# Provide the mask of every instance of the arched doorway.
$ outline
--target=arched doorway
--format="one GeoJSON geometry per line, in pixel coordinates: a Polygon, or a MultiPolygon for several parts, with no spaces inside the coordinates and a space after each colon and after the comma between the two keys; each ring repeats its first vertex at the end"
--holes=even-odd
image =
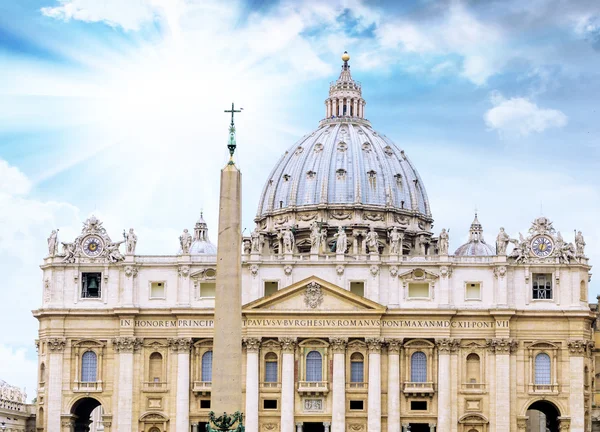
{"type": "Polygon", "coordinates": [[[94,410],[102,404],[99,401],[90,397],[86,397],[76,401],[71,408],[72,419],[74,428],[73,432],[89,432],[92,421],[91,415],[94,410]]]}
{"type": "Polygon", "coordinates": [[[527,422],[527,432],[559,432],[559,421],[560,413],[557,407],[549,401],[536,401],[529,406],[527,410],[528,421],[527,422]]]}

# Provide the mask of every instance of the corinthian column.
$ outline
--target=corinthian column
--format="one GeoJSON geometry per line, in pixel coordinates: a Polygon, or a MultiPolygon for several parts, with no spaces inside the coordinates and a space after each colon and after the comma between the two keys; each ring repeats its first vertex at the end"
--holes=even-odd
{"type": "Polygon", "coordinates": [[[512,339],[502,338],[488,340],[488,346],[491,352],[495,354],[495,363],[496,367],[495,376],[496,393],[495,397],[496,411],[496,432],[501,432],[510,430],[511,425],[510,390],[510,353],[516,350],[518,343],[512,339]]]}
{"type": "Polygon", "coordinates": [[[347,342],[347,338],[330,338],[333,355],[333,378],[332,389],[333,393],[332,398],[332,413],[331,432],[345,432],[345,359],[345,354],[347,342]]]}
{"type": "Polygon", "coordinates": [[[281,400],[281,432],[294,432],[294,354],[296,342],[296,338],[288,337],[281,337],[279,340],[281,344],[282,354],[282,377],[281,400]]]}
{"type": "Polygon", "coordinates": [[[369,357],[368,386],[368,432],[381,432],[381,349],[383,338],[366,338],[366,342],[368,347],[369,357]]]}
{"type": "Polygon", "coordinates": [[[47,431],[60,431],[61,425],[62,391],[63,354],[66,344],[66,338],[48,338],[46,342],[49,354],[48,371],[47,400],[47,431]]]}
{"type": "Polygon", "coordinates": [[[113,347],[119,354],[118,359],[119,368],[118,401],[117,427],[120,432],[132,432],[133,392],[133,374],[134,352],[140,348],[142,342],[142,338],[128,337],[118,337],[113,340],[113,347]]]}
{"type": "Polygon", "coordinates": [[[191,338],[170,338],[168,341],[172,351],[177,356],[177,373],[176,396],[176,431],[189,431],[189,427],[190,389],[190,350],[192,341],[191,338]]]}
{"type": "Polygon", "coordinates": [[[401,340],[395,339],[386,339],[388,350],[388,432],[396,432],[400,431],[400,359],[401,340]]]}
{"type": "Polygon", "coordinates": [[[438,349],[438,423],[439,431],[450,431],[452,423],[451,411],[452,407],[451,388],[450,383],[452,370],[451,372],[450,352],[457,348],[457,342],[452,339],[440,339],[436,341],[438,349]]]}
{"type": "Polygon", "coordinates": [[[246,394],[245,417],[245,426],[247,431],[258,431],[259,390],[259,360],[260,338],[247,338],[243,340],[246,348],[246,394]]]}
{"type": "MultiPolygon", "coordinates": [[[[570,429],[564,429],[574,432],[585,432],[585,411],[584,388],[584,358],[588,352],[588,346],[591,346],[591,341],[585,340],[572,340],[568,342],[569,351],[570,375],[570,399],[569,403],[570,413],[570,429]]],[[[563,430],[562,425],[561,421],[561,430],[563,430]]]]}

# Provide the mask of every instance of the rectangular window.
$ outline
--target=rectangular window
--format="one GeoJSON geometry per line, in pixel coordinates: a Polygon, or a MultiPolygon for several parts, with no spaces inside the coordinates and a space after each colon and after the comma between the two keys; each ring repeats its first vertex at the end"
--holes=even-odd
{"type": "Polygon", "coordinates": [[[354,294],[365,297],[364,296],[364,282],[360,281],[352,281],[354,282],[350,282],[350,291],[354,294]]]}
{"type": "Polygon", "coordinates": [[[214,298],[215,296],[216,288],[216,284],[213,282],[202,282],[204,283],[200,283],[200,297],[214,298]]]}
{"type": "Polygon", "coordinates": [[[82,273],[82,298],[101,298],[101,273],[82,273]]]}
{"type": "Polygon", "coordinates": [[[408,288],[408,298],[429,298],[429,283],[409,283],[408,288]]]}
{"type": "Polygon", "coordinates": [[[364,363],[361,361],[352,361],[351,364],[351,382],[354,383],[363,383],[364,381],[364,363]]]}
{"type": "Polygon", "coordinates": [[[278,381],[277,372],[277,362],[275,361],[267,361],[265,364],[265,382],[274,383],[278,381]]]}
{"type": "Polygon", "coordinates": [[[165,298],[165,283],[163,282],[151,282],[150,285],[150,298],[152,299],[165,298]]]}
{"type": "Polygon", "coordinates": [[[364,401],[362,400],[350,400],[350,410],[363,410],[364,408],[364,401]]]}
{"type": "Polygon", "coordinates": [[[263,401],[263,405],[264,409],[268,409],[275,410],[277,409],[277,400],[270,400],[266,399],[264,400],[263,401]]]}
{"type": "Polygon", "coordinates": [[[465,299],[468,300],[480,300],[481,298],[481,284],[476,282],[467,282],[466,285],[465,299]]]}
{"type": "Polygon", "coordinates": [[[411,401],[411,410],[416,411],[426,411],[427,409],[427,402],[425,401],[411,401]]]}
{"type": "Polygon", "coordinates": [[[203,409],[210,409],[211,407],[211,400],[209,399],[204,399],[200,400],[200,408],[203,409]]]}
{"type": "Polygon", "coordinates": [[[552,274],[533,274],[532,281],[532,295],[533,299],[553,299],[552,286],[552,274]]]}
{"type": "Polygon", "coordinates": [[[264,284],[264,296],[269,296],[275,294],[278,290],[278,282],[276,281],[265,281],[264,284]]]}

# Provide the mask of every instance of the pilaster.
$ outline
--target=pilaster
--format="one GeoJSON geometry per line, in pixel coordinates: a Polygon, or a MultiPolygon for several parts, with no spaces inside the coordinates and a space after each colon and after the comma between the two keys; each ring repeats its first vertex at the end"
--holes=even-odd
{"type": "Polygon", "coordinates": [[[60,431],[61,429],[62,393],[63,357],[64,350],[66,346],[66,339],[61,337],[54,337],[46,339],[46,343],[49,355],[49,360],[47,370],[48,375],[47,404],[47,430],[51,430],[60,431]]]}
{"type": "Polygon", "coordinates": [[[369,356],[368,401],[368,432],[381,432],[381,351],[383,340],[382,338],[366,338],[365,341],[367,345],[369,356]]]}
{"type": "Polygon", "coordinates": [[[585,410],[584,387],[584,368],[585,356],[588,354],[593,342],[586,340],[570,340],[568,343],[569,353],[570,375],[570,384],[569,388],[570,392],[569,402],[570,422],[570,428],[563,428],[563,422],[562,420],[560,430],[569,430],[572,432],[585,432],[585,410]]]}
{"type": "Polygon", "coordinates": [[[458,348],[458,341],[451,339],[437,339],[436,343],[438,350],[438,421],[439,429],[443,431],[452,431],[452,408],[451,385],[451,377],[452,375],[450,353],[458,348]]]}
{"type": "Polygon", "coordinates": [[[518,342],[512,339],[504,338],[497,338],[486,341],[491,353],[495,354],[495,382],[496,390],[495,394],[496,424],[496,432],[502,432],[510,430],[511,418],[511,411],[510,372],[510,354],[516,351],[518,346],[518,342]]]}
{"type": "Polygon", "coordinates": [[[258,410],[259,412],[259,362],[260,338],[245,338],[243,342],[246,349],[246,393],[245,416],[245,426],[248,431],[258,431],[259,423],[258,410]]]}
{"type": "Polygon", "coordinates": [[[120,432],[131,432],[133,425],[133,376],[134,352],[140,349],[143,339],[134,337],[118,337],[113,340],[113,347],[118,354],[119,374],[118,397],[117,427],[120,432]]]}
{"type": "Polygon", "coordinates": [[[398,432],[400,428],[400,353],[402,341],[398,339],[386,339],[388,358],[388,390],[387,403],[388,419],[387,417],[388,432],[398,432]]]}
{"type": "Polygon", "coordinates": [[[292,337],[280,337],[279,340],[281,344],[282,356],[282,378],[281,401],[281,432],[293,432],[294,426],[294,355],[297,339],[292,337]]]}
{"type": "Polygon", "coordinates": [[[176,430],[188,431],[190,427],[189,417],[190,405],[190,350],[192,342],[192,338],[169,338],[168,342],[172,352],[176,354],[177,360],[177,373],[176,396],[176,430]]]}
{"type": "Polygon", "coordinates": [[[332,413],[331,432],[345,432],[346,413],[345,408],[346,399],[345,392],[345,355],[348,338],[330,338],[331,349],[333,354],[333,358],[332,409],[332,413]]]}

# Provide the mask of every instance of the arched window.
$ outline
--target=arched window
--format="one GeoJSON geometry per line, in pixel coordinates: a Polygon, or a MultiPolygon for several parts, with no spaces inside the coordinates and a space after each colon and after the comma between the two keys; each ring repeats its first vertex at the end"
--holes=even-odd
{"type": "Polygon", "coordinates": [[[37,423],[38,429],[43,428],[44,424],[44,412],[43,408],[40,408],[38,412],[37,421],[37,423]]]}
{"type": "Polygon", "coordinates": [[[419,351],[412,354],[411,359],[411,382],[427,382],[427,358],[424,353],[419,351]]]}
{"type": "Polygon", "coordinates": [[[480,383],[480,358],[476,353],[472,353],[467,356],[466,360],[467,366],[467,383],[480,383]]]}
{"type": "Polygon", "coordinates": [[[360,353],[353,353],[351,356],[351,377],[350,381],[353,383],[360,383],[364,382],[364,356],[360,353]]]}
{"type": "Polygon", "coordinates": [[[278,382],[278,359],[276,354],[270,351],[265,357],[265,382],[273,383],[278,382]]]}
{"type": "Polygon", "coordinates": [[[306,381],[313,382],[322,382],[322,359],[321,354],[317,351],[312,351],[307,354],[306,359],[306,381]]]}
{"type": "Polygon", "coordinates": [[[205,382],[211,382],[212,380],[212,365],[213,353],[212,351],[208,351],[203,354],[202,359],[202,381],[205,382]]]}
{"type": "Polygon", "coordinates": [[[549,355],[545,353],[538,353],[535,358],[535,384],[542,385],[551,385],[551,360],[549,355]]]}
{"type": "Polygon", "coordinates": [[[95,352],[91,351],[86,351],[83,355],[81,360],[82,364],[81,369],[81,382],[97,382],[97,357],[95,352]]]}
{"type": "Polygon", "coordinates": [[[162,364],[163,358],[161,354],[157,352],[155,352],[150,355],[149,362],[149,382],[159,383],[163,381],[162,378],[163,367],[162,364]]]}
{"type": "Polygon", "coordinates": [[[39,381],[40,383],[44,383],[45,381],[45,364],[43,363],[42,362],[40,366],[39,381]]]}

